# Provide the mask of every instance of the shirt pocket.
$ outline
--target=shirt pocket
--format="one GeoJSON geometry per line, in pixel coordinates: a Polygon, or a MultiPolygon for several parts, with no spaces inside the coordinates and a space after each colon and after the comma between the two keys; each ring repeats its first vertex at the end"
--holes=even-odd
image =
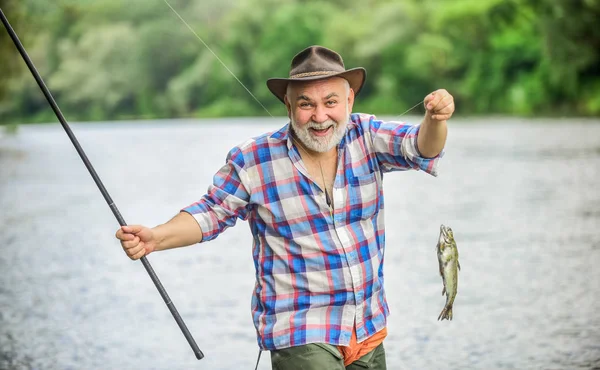
{"type": "Polygon", "coordinates": [[[376,173],[369,170],[369,172],[363,173],[357,173],[349,179],[349,193],[350,215],[351,220],[356,220],[360,219],[364,220],[372,218],[376,212],[378,205],[379,188],[376,173]]]}

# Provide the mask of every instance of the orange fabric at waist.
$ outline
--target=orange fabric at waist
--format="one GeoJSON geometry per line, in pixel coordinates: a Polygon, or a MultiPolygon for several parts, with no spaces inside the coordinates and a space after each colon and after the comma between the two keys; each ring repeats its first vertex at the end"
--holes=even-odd
{"type": "Polygon", "coordinates": [[[357,343],[356,329],[354,326],[351,339],[349,346],[339,346],[337,347],[341,354],[344,360],[344,366],[347,366],[353,362],[357,360],[371,351],[381,344],[387,335],[387,328],[385,328],[376,333],[372,336],[360,343],[357,343]]]}

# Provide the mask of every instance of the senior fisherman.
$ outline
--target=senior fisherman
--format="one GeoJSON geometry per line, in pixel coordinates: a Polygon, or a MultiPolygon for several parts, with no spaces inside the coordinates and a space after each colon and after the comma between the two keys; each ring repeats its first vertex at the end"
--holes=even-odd
{"type": "Polygon", "coordinates": [[[230,150],[223,166],[216,174],[206,194],[165,223],[152,228],[139,225],[123,226],[115,233],[127,255],[135,260],[150,253],[210,241],[241,219],[248,221],[253,238],[252,251],[257,276],[251,306],[260,349],[270,351],[273,369],[339,370],[368,368],[378,370],[387,369],[383,342],[387,334],[386,321],[389,312],[384,290],[383,261],[385,235],[383,181],[383,173],[415,169],[435,176],[447,135],[447,121],[454,113],[454,99],[446,90],[439,89],[424,98],[426,113],[422,122],[416,125],[378,120],[374,115],[352,112],[355,97],[364,85],[367,72],[362,68],[345,69],[341,55],[322,46],[310,46],[292,58],[289,78],[272,78],[267,81],[268,88],[286,106],[289,120],[281,129],[252,138],[230,150]]]}

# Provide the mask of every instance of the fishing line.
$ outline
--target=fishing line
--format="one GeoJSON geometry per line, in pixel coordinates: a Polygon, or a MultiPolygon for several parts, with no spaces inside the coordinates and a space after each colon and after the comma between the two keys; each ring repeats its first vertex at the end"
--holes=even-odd
{"type": "Polygon", "coordinates": [[[269,115],[269,116],[274,117],[269,111],[252,93],[238,78],[227,66],[208,45],[192,28],[181,16],[170,4],[167,0],[163,0],[167,5],[177,16],[186,26],[198,39],[215,57],[221,64],[238,82],[254,99],[269,115]]]}
{"type": "Polygon", "coordinates": [[[415,108],[425,102],[424,101],[423,99],[422,101],[421,101],[398,116],[397,117],[397,118],[401,117],[407,113],[411,111],[415,108]]]}
{"type": "MultiPolygon", "coordinates": [[[[241,81],[227,66],[221,59],[210,47],[194,30],[176,10],[172,6],[167,0],[163,0],[165,3],[181,21],[196,37],[220,63],[232,76],[250,95],[267,113],[269,116],[274,117],[269,111],[260,101],[241,81]]],[[[424,102],[422,101],[419,102],[397,117],[401,117],[415,108],[424,102]]]]}

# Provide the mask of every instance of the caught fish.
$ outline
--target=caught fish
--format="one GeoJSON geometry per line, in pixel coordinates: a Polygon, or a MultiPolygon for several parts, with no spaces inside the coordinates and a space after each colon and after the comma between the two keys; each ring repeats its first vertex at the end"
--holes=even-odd
{"type": "Polygon", "coordinates": [[[453,315],[452,310],[454,301],[457,293],[458,271],[461,268],[458,260],[458,252],[452,229],[443,225],[440,226],[440,233],[438,242],[436,246],[437,254],[439,265],[439,270],[444,286],[442,291],[442,295],[446,294],[446,303],[437,320],[452,320],[453,315]]]}

